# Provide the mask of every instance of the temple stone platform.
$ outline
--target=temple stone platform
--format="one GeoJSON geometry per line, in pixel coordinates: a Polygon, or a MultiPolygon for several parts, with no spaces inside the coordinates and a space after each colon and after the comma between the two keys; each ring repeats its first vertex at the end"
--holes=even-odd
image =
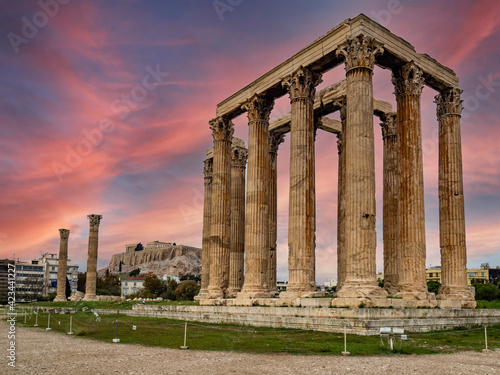
{"type": "Polygon", "coordinates": [[[475,325],[488,325],[500,323],[500,310],[488,309],[440,309],[406,308],[402,309],[388,308],[343,308],[321,307],[326,299],[308,299],[309,303],[318,303],[315,307],[231,306],[200,306],[172,305],[168,306],[154,305],[135,305],[132,310],[92,309],[101,315],[108,314],[123,314],[128,316],[165,318],[197,322],[235,324],[261,327],[288,328],[342,333],[346,327],[347,332],[360,335],[378,335],[381,327],[395,327],[404,328],[406,332],[425,332],[435,330],[451,329],[462,326],[469,327],[475,325]]]}

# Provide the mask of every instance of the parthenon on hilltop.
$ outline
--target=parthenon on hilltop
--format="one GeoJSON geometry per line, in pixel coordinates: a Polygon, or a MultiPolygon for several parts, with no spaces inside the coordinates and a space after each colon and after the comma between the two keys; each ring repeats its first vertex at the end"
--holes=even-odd
{"type": "Polygon", "coordinates": [[[204,167],[205,184],[202,258],[202,288],[198,297],[200,304],[253,305],[259,304],[293,305],[302,299],[318,295],[315,280],[315,140],[319,129],[337,134],[339,161],[338,192],[338,222],[337,229],[338,277],[337,296],[330,301],[333,306],[428,307],[456,308],[475,307],[474,296],[467,286],[464,208],[460,126],[462,105],[458,79],[454,72],[427,55],[416,52],[413,46],[364,15],[345,21],[282,63],[218,104],[215,118],[210,121],[214,144],[207,154],[204,167]],[[420,99],[424,84],[436,90],[437,124],[439,128],[439,209],[442,286],[437,297],[427,291],[425,268],[426,251],[420,99]],[[288,238],[288,262],[289,280],[286,292],[277,293],[276,284],[277,159],[278,147],[286,133],[290,133],[290,176],[288,238]],[[379,287],[376,276],[374,113],[381,121],[383,144],[383,224],[384,288],[379,287]],[[388,102],[374,99],[372,80],[374,64],[391,70],[397,107],[394,112],[388,102]],[[346,79],[315,93],[323,74],[341,64],[345,65],[346,79]],[[234,139],[232,119],[245,112],[248,116],[248,150],[242,140],[234,139]],[[268,121],[276,98],[289,94],[291,111],[273,122],[268,121]],[[340,122],[324,116],[340,110],[340,122]],[[247,175],[245,200],[245,167],[247,175]]]}

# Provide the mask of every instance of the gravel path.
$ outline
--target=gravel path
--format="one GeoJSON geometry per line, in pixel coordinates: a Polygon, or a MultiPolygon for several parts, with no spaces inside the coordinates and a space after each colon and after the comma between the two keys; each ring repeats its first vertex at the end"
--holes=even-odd
{"type": "Polygon", "coordinates": [[[500,351],[484,353],[471,352],[442,355],[418,356],[370,357],[312,356],[281,354],[251,354],[228,352],[218,352],[179,350],[99,342],[81,338],[77,338],[39,329],[16,327],[16,369],[7,366],[8,361],[5,354],[8,350],[8,324],[4,321],[0,321],[0,347],[2,355],[0,374],[83,374],[87,375],[102,374],[281,374],[438,374],[500,374],[500,351]]]}

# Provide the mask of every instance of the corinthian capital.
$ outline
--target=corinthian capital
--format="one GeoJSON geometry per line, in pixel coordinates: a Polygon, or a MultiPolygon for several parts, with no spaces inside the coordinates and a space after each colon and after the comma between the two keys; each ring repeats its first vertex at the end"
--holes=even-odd
{"type": "Polygon", "coordinates": [[[363,36],[365,35],[360,35],[353,38],[349,38],[346,42],[338,46],[336,53],[337,56],[342,55],[345,59],[346,71],[357,68],[365,68],[373,70],[375,61],[375,56],[384,52],[383,46],[375,41],[374,38],[363,36]]]}
{"type": "Polygon", "coordinates": [[[270,99],[263,95],[255,94],[247,103],[242,106],[242,109],[246,110],[248,115],[248,121],[254,121],[259,120],[268,122],[271,111],[274,106],[274,100],[270,99]]]}
{"type": "Polygon", "coordinates": [[[60,239],[68,239],[69,237],[70,230],[66,229],[59,229],[60,235],[60,239]]]}
{"type": "Polygon", "coordinates": [[[246,148],[239,147],[235,147],[231,149],[231,154],[233,165],[233,166],[240,167],[245,167],[247,162],[248,156],[248,152],[246,148]]]}
{"type": "Polygon", "coordinates": [[[209,158],[204,160],[204,165],[203,169],[204,177],[209,179],[212,178],[213,168],[213,158],[209,158]]]}
{"type": "Polygon", "coordinates": [[[459,115],[460,117],[463,108],[462,104],[463,100],[461,100],[460,96],[463,91],[457,88],[452,88],[447,90],[446,90],[435,96],[435,102],[437,105],[437,116],[440,117],[446,115],[459,115]]]}
{"type": "Polygon", "coordinates": [[[99,223],[100,225],[100,220],[102,219],[102,215],[91,214],[87,216],[90,222],[90,227],[93,229],[98,229],[99,223]]]}
{"type": "Polygon", "coordinates": [[[219,116],[209,122],[210,128],[212,130],[212,134],[214,141],[231,141],[234,131],[233,123],[229,119],[219,116]]]}
{"type": "Polygon", "coordinates": [[[282,86],[286,88],[289,92],[290,100],[293,101],[297,99],[302,98],[313,100],[316,92],[316,86],[323,81],[321,80],[322,74],[312,72],[312,71],[302,66],[300,66],[293,74],[285,78],[282,82],[282,86]]]}
{"type": "Polygon", "coordinates": [[[422,70],[418,67],[412,62],[410,62],[400,67],[393,70],[392,81],[395,87],[395,93],[396,97],[399,97],[407,95],[415,95],[420,96],[423,86],[425,79],[424,79],[422,70]]]}
{"type": "Polygon", "coordinates": [[[382,136],[384,140],[387,137],[396,136],[397,134],[397,114],[394,112],[390,112],[383,114],[381,117],[382,123],[380,123],[382,130],[382,136]]]}

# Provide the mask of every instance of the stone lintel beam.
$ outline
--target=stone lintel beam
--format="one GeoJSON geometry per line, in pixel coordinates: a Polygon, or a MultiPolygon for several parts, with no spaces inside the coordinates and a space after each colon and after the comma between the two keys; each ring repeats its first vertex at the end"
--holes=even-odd
{"type": "Polygon", "coordinates": [[[323,73],[343,63],[343,59],[336,55],[338,45],[343,43],[348,38],[352,38],[362,34],[368,37],[374,38],[380,43],[384,45],[384,53],[376,58],[375,64],[383,68],[392,68],[403,65],[408,62],[413,61],[422,69],[425,80],[425,84],[434,89],[441,91],[447,88],[458,87],[458,78],[454,72],[426,54],[417,53],[412,45],[394,34],[362,13],[354,18],[346,20],[301,50],[248,85],[221,102],[217,106],[217,116],[224,116],[230,119],[236,117],[245,111],[240,107],[251,97],[256,94],[264,94],[271,98],[279,98],[287,93],[281,84],[282,79],[295,71],[298,66],[303,66],[317,73],[323,73]]]}

